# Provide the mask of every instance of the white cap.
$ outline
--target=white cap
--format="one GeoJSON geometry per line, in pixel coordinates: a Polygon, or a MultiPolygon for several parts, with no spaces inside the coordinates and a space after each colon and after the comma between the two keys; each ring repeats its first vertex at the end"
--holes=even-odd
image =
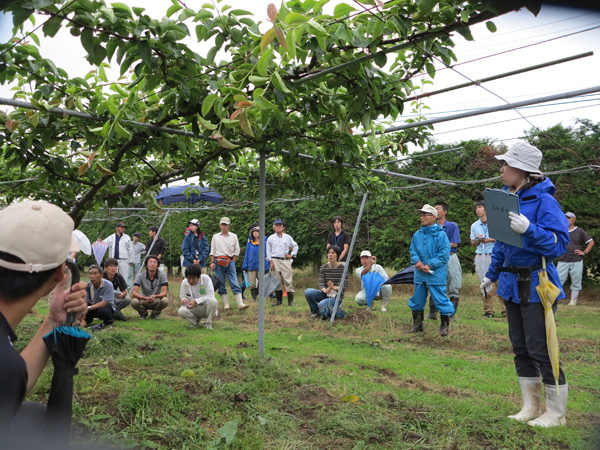
{"type": "Polygon", "coordinates": [[[74,223],[72,219],[58,207],[49,203],[41,201],[27,201],[20,203],[12,204],[0,212],[0,251],[11,254],[21,259],[25,263],[12,263],[0,259],[0,266],[12,270],[22,272],[37,272],[49,270],[57,267],[66,261],[69,253],[79,251],[79,245],[73,235],[74,223]],[[24,232],[28,233],[26,239],[18,239],[24,232]]]}
{"type": "Polygon", "coordinates": [[[417,212],[422,212],[430,214],[437,218],[437,211],[433,206],[426,204],[422,207],[422,208],[417,210],[417,212]]]}
{"type": "Polygon", "coordinates": [[[200,221],[197,219],[193,219],[189,221],[188,224],[193,224],[199,227],[200,225],[200,221]]]}
{"type": "Polygon", "coordinates": [[[230,218],[226,217],[222,217],[220,220],[220,224],[229,224],[230,226],[231,220],[230,222],[230,218]]]}
{"type": "Polygon", "coordinates": [[[370,251],[365,250],[360,253],[360,257],[367,256],[365,257],[370,257],[372,256],[370,252],[370,251]]]}
{"type": "Polygon", "coordinates": [[[507,152],[503,155],[494,156],[495,158],[501,161],[505,161],[510,167],[522,170],[531,173],[541,174],[539,169],[543,155],[541,151],[535,147],[523,141],[517,141],[510,146],[507,152]]]}
{"type": "Polygon", "coordinates": [[[565,213],[565,215],[567,218],[576,218],[576,215],[572,212],[569,212],[565,213]]]}

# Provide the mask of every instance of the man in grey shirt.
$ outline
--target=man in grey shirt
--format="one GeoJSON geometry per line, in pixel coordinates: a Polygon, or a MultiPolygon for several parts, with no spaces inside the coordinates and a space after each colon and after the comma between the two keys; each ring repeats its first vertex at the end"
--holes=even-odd
{"type": "Polygon", "coordinates": [[[140,242],[140,232],[134,232],[132,239],[133,263],[130,267],[129,274],[127,281],[128,288],[132,287],[134,279],[140,271],[141,267],[141,255],[146,252],[146,246],[140,242]]]}
{"type": "Polygon", "coordinates": [[[156,319],[160,319],[160,312],[169,305],[168,292],[168,282],[166,274],[158,270],[159,263],[157,256],[148,256],[146,260],[146,266],[147,270],[138,274],[135,280],[131,295],[132,298],[131,305],[139,314],[141,319],[146,319],[148,316],[148,310],[152,310],[151,318],[156,319]]]}
{"type": "Polygon", "coordinates": [[[108,326],[110,329],[114,321],[113,314],[115,310],[114,295],[114,287],[110,281],[103,279],[103,268],[98,265],[92,265],[89,269],[89,277],[90,281],[86,289],[86,296],[87,310],[80,318],[81,326],[89,325],[97,318],[102,319],[104,323],[93,326],[91,330],[101,330],[108,326]]]}

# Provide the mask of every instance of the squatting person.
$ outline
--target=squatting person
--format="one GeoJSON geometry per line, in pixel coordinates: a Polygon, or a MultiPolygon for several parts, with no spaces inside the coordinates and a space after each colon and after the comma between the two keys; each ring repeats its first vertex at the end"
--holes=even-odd
{"type": "Polygon", "coordinates": [[[182,281],[180,291],[181,306],[178,311],[179,315],[190,322],[190,328],[197,328],[201,319],[206,319],[204,323],[204,328],[212,330],[212,318],[218,315],[218,302],[215,297],[214,289],[211,278],[207,274],[202,274],[201,267],[197,263],[186,267],[185,279],[182,281]]]}
{"type": "MultiPolygon", "coordinates": [[[[355,302],[360,306],[365,306],[368,304],[366,291],[362,277],[370,272],[378,272],[383,278],[387,280],[388,276],[384,268],[376,263],[377,258],[371,254],[369,250],[365,250],[360,253],[360,258],[362,266],[357,268],[355,272],[357,277],[361,280],[361,291],[355,296],[355,302]]],[[[381,300],[381,312],[387,312],[387,307],[392,295],[392,285],[382,285],[379,291],[372,301],[381,300]]]]}
{"type": "Polygon", "coordinates": [[[168,292],[168,282],[166,274],[158,270],[159,264],[159,259],[155,256],[147,256],[146,261],[146,271],[139,273],[136,277],[132,291],[132,299],[131,304],[132,308],[138,312],[141,320],[146,319],[149,313],[148,311],[152,311],[150,317],[153,319],[160,319],[160,313],[169,305],[168,292]]]}

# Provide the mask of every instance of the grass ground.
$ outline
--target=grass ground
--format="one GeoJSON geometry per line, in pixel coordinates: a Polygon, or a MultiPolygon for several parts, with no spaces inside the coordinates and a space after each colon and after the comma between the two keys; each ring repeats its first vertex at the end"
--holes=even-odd
{"type": "MultiPolygon", "coordinates": [[[[179,282],[174,279],[169,290],[173,300],[160,321],[140,321],[131,307],[123,311],[130,321],[117,323],[112,330],[95,333],[79,365],[80,373],[76,378],[74,408],[75,439],[102,442],[122,448],[202,449],[227,447],[226,439],[217,444],[220,434],[232,436],[238,423],[237,431],[227,448],[242,449],[522,449],[592,449],[600,445],[595,431],[600,428],[600,305],[593,290],[583,292],[578,307],[567,307],[562,301],[556,316],[561,356],[569,384],[568,427],[535,429],[505,418],[520,409],[520,395],[504,318],[484,319],[475,277],[465,276],[457,322],[452,324],[449,338],[438,337],[439,322],[426,321],[424,334],[406,335],[412,321],[407,302],[412,286],[395,286],[388,314],[356,307],[350,292],[344,306],[349,314],[332,328],[328,322],[311,320],[301,292],[316,283],[309,273],[296,273],[296,307],[266,308],[266,359],[257,356],[257,304],[242,312],[234,308],[220,313],[213,323],[214,330],[190,329],[187,321],[177,317],[179,282]],[[347,396],[357,396],[356,403],[340,401],[347,396]]],[[[42,300],[19,328],[20,346],[27,341],[48,309],[42,300]]],[[[52,369],[50,364],[30,398],[46,401],[52,369]]],[[[355,293],[359,287],[354,280],[350,287],[355,293]]]]}

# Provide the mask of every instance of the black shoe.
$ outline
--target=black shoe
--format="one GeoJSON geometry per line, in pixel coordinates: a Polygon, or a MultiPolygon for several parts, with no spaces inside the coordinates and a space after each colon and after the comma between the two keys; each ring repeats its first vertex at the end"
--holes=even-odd
{"type": "Polygon", "coordinates": [[[147,319],[148,315],[148,313],[147,313],[144,315],[140,314],[139,318],[140,320],[144,320],[147,319]]]}
{"type": "Polygon", "coordinates": [[[449,317],[451,316],[444,315],[440,315],[441,320],[441,324],[439,332],[441,337],[447,337],[449,333],[449,317]]]}
{"type": "Polygon", "coordinates": [[[157,314],[159,315],[152,313],[154,314],[151,314],[150,318],[152,319],[159,320],[161,319],[160,314],[157,314]]]}
{"type": "Polygon", "coordinates": [[[288,292],[288,305],[292,307],[295,306],[296,306],[293,301],[294,293],[292,293],[288,292]]]}
{"type": "Polygon", "coordinates": [[[271,305],[273,306],[282,306],[283,291],[275,291],[276,298],[276,302],[271,305]]]}
{"type": "Polygon", "coordinates": [[[453,305],[455,310],[455,315],[454,313],[451,317],[450,315],[450,322],[455,322],[456,320],[456,314],[458,308],[459,302],[459,298],[453,297],[454,298],[450,298],[450,300],[453,305]]]}
{"type": "Polygon", "coordinates": [[[89,328],[93,331],[100,331],[102,330],[107,326],[103,323],[98,324],[94,325],[89,328]]]}
{"type": "Polygon", "coordinates": [[[494,314],[490,313],[486,313],[482,316],[485,318],[493,318],[494,316],[494,314]]]}
{"type": "Polygon", "coordinates": [[[412,333],[423,332],[423,325],[424,311],[414,311],[412,312],[413,318],[413,327],[406,333],[412,333]]]}
{"type": "Polygon", "coordinates": [[[258,293],[258,289],[256,288],[252,289],[251,290],[252,300],[253,302],[257,302],[258,293]]]}

